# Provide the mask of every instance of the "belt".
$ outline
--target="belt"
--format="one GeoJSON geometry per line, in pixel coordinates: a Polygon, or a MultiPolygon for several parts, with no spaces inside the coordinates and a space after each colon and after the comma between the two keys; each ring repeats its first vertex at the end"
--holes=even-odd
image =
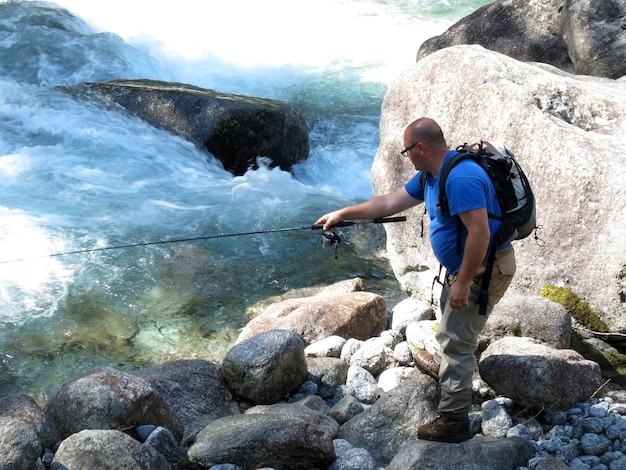
{"type": "MultiPolygon", "coordinates": [[[[513,251],[513,246],[508,247],[501,250],[497,250],[495,258],[498,259],[503,257],[507,255],[513,251]]],[[[446,276],[446,280],[449,285],[453,284],[456,280],[459,274],[449,274],[446,276]]],[[[481,281],[485,272],[483,271],[473,277],[473,280],[477,281],[481,281]]],[[[486,267],[487,262],[487,258],[481,263],[481,268],[486,267]]]]}

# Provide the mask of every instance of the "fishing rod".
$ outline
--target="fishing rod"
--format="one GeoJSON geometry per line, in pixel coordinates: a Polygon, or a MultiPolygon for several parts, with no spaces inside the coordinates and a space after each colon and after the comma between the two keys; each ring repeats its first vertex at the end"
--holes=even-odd
{"type": "MultiPolygon", "coordinates": [[[[37,259],[89,253],[102,251],[141,247],[156,245],[169,244],[223,238],[242,236],[305,230],[319,230],[323,229],[323,224],[314,224],[309,226],[305,226],[275,229],[223,234],[219,234],[206,236],[147,242],[84,249],[41,255],[10,260],[0,261],[0,264],[5,264],[37,259]]],[[[363,224],[380,224],[407,221],[405,216],[396,216],[363,221],[343,221],[338,223],[333,227],[345,227],[363,224]]],[[[337,234],[333,233],[331,234],[324,234],[325,239],[330,242],[324,245],[335,245],[341,242],[341,238],[337,234]]]]}

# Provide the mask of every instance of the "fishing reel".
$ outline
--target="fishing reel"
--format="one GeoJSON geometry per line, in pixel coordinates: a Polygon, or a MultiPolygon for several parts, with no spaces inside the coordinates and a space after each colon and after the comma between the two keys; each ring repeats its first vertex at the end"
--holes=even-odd
{"type": "Polygon", "coordinates": [[[334,246],[335,249],[334,258],[338,259],[337,253],[338,249],[338,246],[342,241],[341,237],[334,231],[322,232],[321,245],[326,248],[334,246]]]}

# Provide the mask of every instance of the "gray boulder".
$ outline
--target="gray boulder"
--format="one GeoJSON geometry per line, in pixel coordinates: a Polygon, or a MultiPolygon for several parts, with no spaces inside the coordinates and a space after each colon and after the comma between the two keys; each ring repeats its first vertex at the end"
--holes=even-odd
{"type": "Polygon", "coordinates": [[[592,337],[587,337],[580,340],[579,350],[584,357],[599,364],[602,372],[602,376],[622,386],[626,386],[626,354],[621,350],[598,338],[592,337]]]}
{"type": "Polygon", "coordinates": [[[293,391],[306,381],[308,373],[304,352],[304,343],[296,334],[286,330],[271,330],[257,335],[233,346],[227,353],[222,364],[222,373],[230,390],[239,397],[254,404],[272,404],[277,402],[288,393],[293,391]]]}
{"type": "Polygon", "coordinates": [[[85,83],[71,87],[72,92],[94,92],[111,101],[120,105],[133,114],[155,126],[187,139],[199,147],[207,150],[223,163],[225,169],[237,175],[245,173],[251,166],[255,166],[257,157],[268,157],[276,165],[286,170],[299,161],[308,157],[309,150],[308,129],[304,118],[294,106],[281,101],[223,93],[184,84],[146,80],[118,80],[104,83],[85,83]]]}
{"type": "Polygon", "coordinates": [[[43,449],[34,427],[14,418],[8,417],[0,417],[0,468],[10,470],[29,469],[33,469],[43,449]]]}
{"type": "Polygon", "coordinates": [[[341,425],[365,410],[364,406],[358,399],[351,395],[347,395],[340,400],[329,410],[329,416],[339,423],[341,425]]]}
{"type": "Polygon", "coordinates": [[[114,468],[118,470],[170,470],[170,466],[165,458],[149,445],[143,445],[126,434],[117,430],[84,430],[70,436],[61,443],[54,457],[52,468],[75,469],[99,469],[114,468]]]}
{"type": "Polygon", "coordinates": [[[249,415],[253,414],[268,415],[279,415],[287,420],[291,418],[295,419],[299,418],[303,418],[316,425],[322,430],[324,434],[331,436],[335,436],[340,426],[332,419],[328,417],[329,408],[322,411],[317,410],[308,406],[305,400],[294,403],[279,403],[271,405],[259,405],[249,408],[245,413],[249,415]]]}
{"type": "Polygon", "coordinates": [[[533,454],[532,444],[526,439],[516,437],[504,439],[482,438],[478,437],[460,444],[445,444],[434,442],[413,440],[404,445],[385,470],[513,470],[525,466],[528,460],[533,454]]]}
{"type": "Polygon", "coordinates": [[[521,61],[547,63],[567,72],[585,75],[591,75],[616,79],[626,75],[626,30],[624,26],[625,5],[623,0],[583,0],[572,2],[563,2],[559,0],[545,0],[538,2],[529,2],[525,0],[498,0],[479,9],[456,23],[441,35],[425,41],[421,46],[417,55],[418,60],[442,48],[465,44],[475,44],[506,55],[521,61]]]}
{"type": "Polygon", "coordinates": [[[532,409],[549,410],[565,410],[580,402],[587,400],[600,388],[603,382],[598,364],[588,360],[574,350],[556,349],[532,338],[506,337],[491,344],[481,355],[479,363],[479,371],[482,378],[494,391],[532,409]]]}
{"type": "Polygon", "coordinates": [[[133,371],[132,374],[148,381],[152,387],[158,391],[181,419],[185,426],[183,444],[193,440],[196,434],[212,420],[232,414],[237,414],[241,412],[237,403],[228,389],[216,364],[203,360],[181,360],[133,371]]]}
{"type": "MultiPolygon", "coordinates": [[[[389,87],[381,110],[380,143],[372,168],[372,177],[375,194],[383,194],[402,187],[415,173],[415,169],[400,154],[404,129],[408,123],[421,116],[434,117],[442,127],[450,146],[483,139],[502,142],[516,155],[530,179],[536,197],[538,224],[543,227],[536,234],[546,244],[536,243],[534,236],[514,242],[518,264],[512,288],[536,294],[547,284],[568,285],[596,311],[613,331],[626,330],[626,318],[623,314],[626,294],[626,221],[623,211],[626,194],[626,154],[620,151],[626,144],[626,81],[571,75],[544,64],[523,63],[479,46],[453,46],[429,55],[407,70],[389,87]]],[[[403,288],[413,297],[430,298],[433,278],[439,266],[433,255],[427,236],[416,242],[424,207],[417,207],[407,211],[408,221],[402,224],[387,224],[387,248],[392,267],[403,288]]]]}
{"type": "Polygon", "coordinates": [[[353,338],[349,338],[344,345],[340,354],[340,359],[344,360],[349,362],[354,354],[356,354],[361,347],[363,347],[365,340],[361,340],[353,338]]]}
{"type": "Polygon", "coordinates": [[[139,425],[150,424],[167,428],[180,440],[183,433],[184,426],[182,421],[159,392],[154,389],[147,381],[133,375],[118,371],[110,367],[102,367],[90,371],[65,385],[49,399],[44,410],[57,424],[61,439],[85,429],[99,429],[103,430],[132,428],[139,425]]]}
{"type": "Polygon", "coordinates": [[[305,349],[305,353],[307,357],[339,357],[342,349],[347,340],[337,335],[333,335],[310,344],[305,349]]]}
{"type": "Polygon", "coordinates": [[[413,358],[409,343],[407,341],[403,341],[396,346],[393,351],[393,356],[397,363],[401,365],[408,366],[413,363],[413,358]]]}
{"type": "Polygon", "coordinates": [[[407,327],[410,323],[425,320],[432,320],[435,316],[432,306],[424,300],[412,298],[408,298],[403,300],[394,306],[391,313],[391,328],[395,331],[397,331],[404,335],[407,327]]]}
{"type": "Polygon", "coordinates": [[[149,435],[145,441],[144,444],[153,448],[160,454],[165,457],[168,462],[175,463],[186,459],[186,449],[182,446],[179,443],[171,432],[165,428],[159,426],[152,432],[149,435]]]}
{"type": "Polygon", "coordinates": [[[368,292],[351,292],[343,294],[320,294],[308,297],[289,299],[269,305],[262,313],[252,319],[243,329],[238,337],[237,342],[251,337],[261,332],[277,329],[283,329],[292,331],[302,337],[307,345],[324,338],[335,335],[346,338],[367,339],[377,335],[386,327],[388,318],[387,306],[384,299],[379,295],[368,292]]]}
{"type": "Polygon", "coordinates": [[[372,456],[365,449],[353,447],[348,441],[341,439],[336,439],[334,442],[334,446],[337,457],[335,461],[328,467],[328,470],[376,470],[376,463],[372,456]]]}
{"type": "MultiPolygon", "coordinates": [[[[304,394],[300,395],[294,395],[291,399],[289,403],[295,403],[301,406],[307,407],[315,411],[326,416],[330,414],[330,405],[322,398],[318,395],[308,394],[304,394]]],[[[261,407],[265,405],[259,405],[256,407],[261,407]]],[[[280,402],[277,406],[281,406],[280,402]]]]}
{"type": "Polygon", "coordinates": [[[367,449],[376,460],[379,466],[384,466],[388,464],[403,445],[416,436],[418,426],[435,418],[440,395],[438,384],[424,374],[415,369],[412,376],[390,391],[381,395],[379,399],[369,408],[346,422],[339,430],[338,437],[348,440],[353,446],[367,449]]]}
{"type": "Polygon", "coordinates": [[[563,306],[542,297],[529,295],[516,291],[508,291],[494,308],[479,338],[479,351],[483,350],[492,342],[505,336],[515,336],[530,337],[546,343],[558,349],[570,348],[572,325],[571,316],[563,306]]]}
{"type": "Polygon", "coordinates": [[[359,366],[351,365],[348,370],[346,382],[346,386],[350,393],[362,403],[370,404],[376,401],[379,395],[377,382],[370,372],[359,366]]]}
{"type": "Polygon", "coordinates": [[[333,397],[336,388],[346,383],[349,364],[347,361],[341,359],[329,357],[322,357],[318,358],[307,358],[307,366],[310,380],[317,384],[318,388],[318,394],[323,398],[328,399],[333,397]]]}
{"type": "Polygon", "coordinates": [[[378,375],[385,370],[387,362],[387,357],[392,351],[388,348],[380,341],[376,341],[368,340],[363,343],[362,347],[357,350],[350,358],[350,365],[361,367],[374,376],[378,375]]]}
{"type": "Polygon", "coordinates": [[[245,469],[268,467],[278,470],[292,470],[318,468],[326,468],[335,458],[333,441],[339,425],[332,419],[304,406],[283,404],[272,406],[253,408],[243,415],[234,415],[213,421],[198,435],[195,444],[188,449],[188,456],[191,461],[206,467],[227,463],[234,464],[245,469]]]}
{"type": "Polygon", "coordinates": [[[506,437],[508,432],[514,425],[512,417],[509,414],[499,400],[488,400],[481,405],[482,411],[481,431],[486,436],[500,439],[506,437]]]}
{"type": "Polygon", "coordinates": [[[0,399],[0,420],[4,422],[7,420],[15,420],[33,428],[37,435],[43,448],[52,448],[59,439],[58,432],[55,423],[44,412],[41,408],[31,397],[22,394],[5,396],[0,399]]]}
{"type": "Polygon", "coordinates": [[[573,2],[567,2],[565,6],[565,16],[562,30],[569,54],[574,64],[576,73],[582,75],[592,75],[617,79],[626,75],[626,30],[624,18],[626,11],[626,3],[622,0],[580,0],[573,2]]]}

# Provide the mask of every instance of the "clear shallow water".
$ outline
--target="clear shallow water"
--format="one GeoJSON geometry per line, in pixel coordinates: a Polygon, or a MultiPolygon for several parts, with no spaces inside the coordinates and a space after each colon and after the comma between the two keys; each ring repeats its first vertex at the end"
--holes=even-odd
{"type": "Polygon", "coordinates": [[[41,255],[101,247],[222,234],[308,226],[327,210],[371,197],[370,167],[377,147],[380,106],[388,83],[413,63],[419,44],[487,1],[322,1],[308,4],[280,1],[185,2],[161,6],[148,2],[90,2],[67,0],[58,3],[24,2],[0,3],[0,354],[0,393],[27,393],[42,402],[65,381],[96,365],[106,364],[123,368],[179,357],[207,356],[227,349],[246,320],[245,310],[259,300],[295,288],[328,283],[360,275],[374,289],[393,291],[395,284],[387,264],[368,255],[367,238],[357,229],[346,229],[338,257],[320,246],[320,234],[305,230],[50,257],[41,255]],[[222,91],[285,100],[300,106],[310,127],[311,155],[290,173],[264,167],[234,178],[209,154],[180,139],[153,128],[117,108],[74,99],[53,87],[118,78],[148,78],[177,81],[222,91]]]}

